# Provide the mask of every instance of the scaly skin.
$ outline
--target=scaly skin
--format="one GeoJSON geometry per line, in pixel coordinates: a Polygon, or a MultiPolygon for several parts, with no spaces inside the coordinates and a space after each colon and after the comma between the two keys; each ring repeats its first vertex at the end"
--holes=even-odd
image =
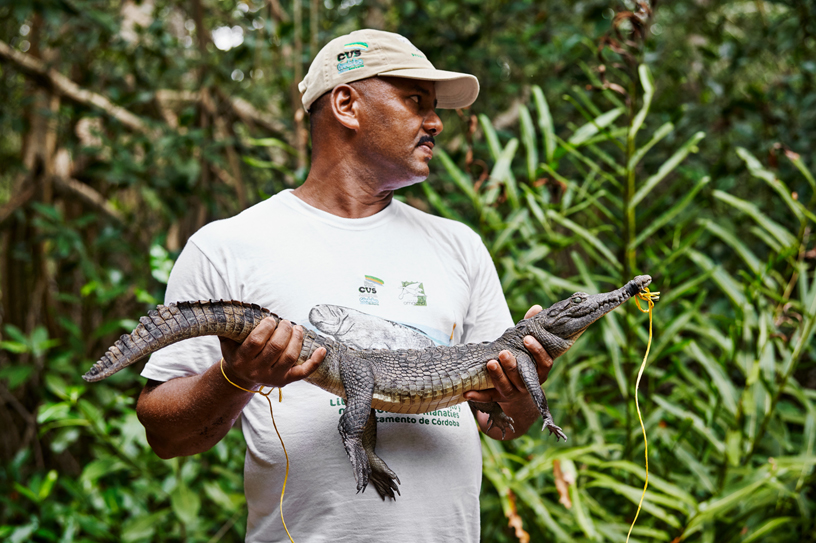
{"type": "MultiPolygon", "coordinates": [[[[358,492],[363,491],[371,480],[382,499],[393,498],[399,479],[375,453],[376,437],[376,417],[371,415],[373,409],[416,414],[429,412],[463,402],[466,391],[490,389],[492,385],[485,363],[497,359],[501,350],[508,350],[515,356],[522,379],[544,420],[544,427],[558,438],[567,439],[561,428],[555,425],[539,382],[534,361],[524,347],[523,338],[528,335],[534,336],[554,359],[564,354],[590,325],[648,286],[652,278],[644,275],[636,277],[620,289],[600,294],[577,293],[509,329],[493,342],[411,350],[354,350],[334,340],[306,330],[298,364],[302,364],[321,346],[327,350],[323,363],[305,380],[346,399],[346,408],[340,419],[338,428],[355,473],[358,492]]],[[[212,300],[161,305],[140,319],[140,324],[130,335],[123,335],[83,377],[90,382],[101,380],[134,363],[160,348],[184,339],[206,335],[218,335],[242,342],[265,317],[281,318],[255,304],[235,301],[212,300]]],[[[471,406],[490,415],[488,422],[504,431],[512,428],[512,419],[504,414],[498,404],[471,402],[471,406]]]]}

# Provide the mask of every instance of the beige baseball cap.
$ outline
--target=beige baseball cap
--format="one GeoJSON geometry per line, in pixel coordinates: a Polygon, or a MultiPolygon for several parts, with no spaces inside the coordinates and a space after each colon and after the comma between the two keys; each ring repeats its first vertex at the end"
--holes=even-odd
{"type": "Polygon", "coordinates": [[[363,29],[335,38],[320,50],[313,61],[306,76],[298,85],[306,112],[315,100],[338,85],[377,76],[387,76],[432,81],[436,82],[437,108],[449,109],[467,107],[475,101],[479,92],[478,79],[473,75],[436,69],[423,53],[406,38],[398,34],[372,29],[363,29]]]}

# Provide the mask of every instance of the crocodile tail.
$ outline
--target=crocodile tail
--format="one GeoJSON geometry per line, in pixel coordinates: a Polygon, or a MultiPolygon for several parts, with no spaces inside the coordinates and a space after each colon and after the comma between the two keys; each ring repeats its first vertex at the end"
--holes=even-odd
{"type": "Polygon", "coordinates": [[[241,343],[264,318],[271,316],[280,321],[279,317],[256,304],[237,301],[211,300],[209,301],[187,301],[158,306],[139,319],[140,323],[131,333],[122,335],[92,367],[83,377],[84,381],[93,382],[101,380],[142,359],[152,353],[162,348],[185,339],[215,334],[241,343]]]}

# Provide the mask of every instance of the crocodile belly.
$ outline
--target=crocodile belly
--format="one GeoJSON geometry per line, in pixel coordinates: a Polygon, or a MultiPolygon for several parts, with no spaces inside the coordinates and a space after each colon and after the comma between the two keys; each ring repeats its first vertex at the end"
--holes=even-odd
{"type": "Polygon", "coordinates": [[[412,414],[426,413],[461,403],[465,401],[464,393],[473,390],[484,390],[492,387],[492,381],[484,368],[480,369],[472,368],[457,375],[451,376],[447,374],[435,374],[428,376],[420,382],[412,382],[405,386],[397,386],[375,387],[372,399],[373,408],[395,413],[412,414]]]}

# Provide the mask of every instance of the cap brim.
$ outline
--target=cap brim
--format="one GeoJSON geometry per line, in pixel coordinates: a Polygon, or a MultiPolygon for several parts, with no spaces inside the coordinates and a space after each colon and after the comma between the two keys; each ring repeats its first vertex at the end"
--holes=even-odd
{"type": "Polygon", "coordinates": [[[441,70],[412,68],[393,70],[376,74],[382,76],[397,77],[430,81],[436,82],[436,91],[437,107],[443,109],[454,109],[468,107],[477,99],[480,90],[478,79],[473,75],[441,70]]]}

